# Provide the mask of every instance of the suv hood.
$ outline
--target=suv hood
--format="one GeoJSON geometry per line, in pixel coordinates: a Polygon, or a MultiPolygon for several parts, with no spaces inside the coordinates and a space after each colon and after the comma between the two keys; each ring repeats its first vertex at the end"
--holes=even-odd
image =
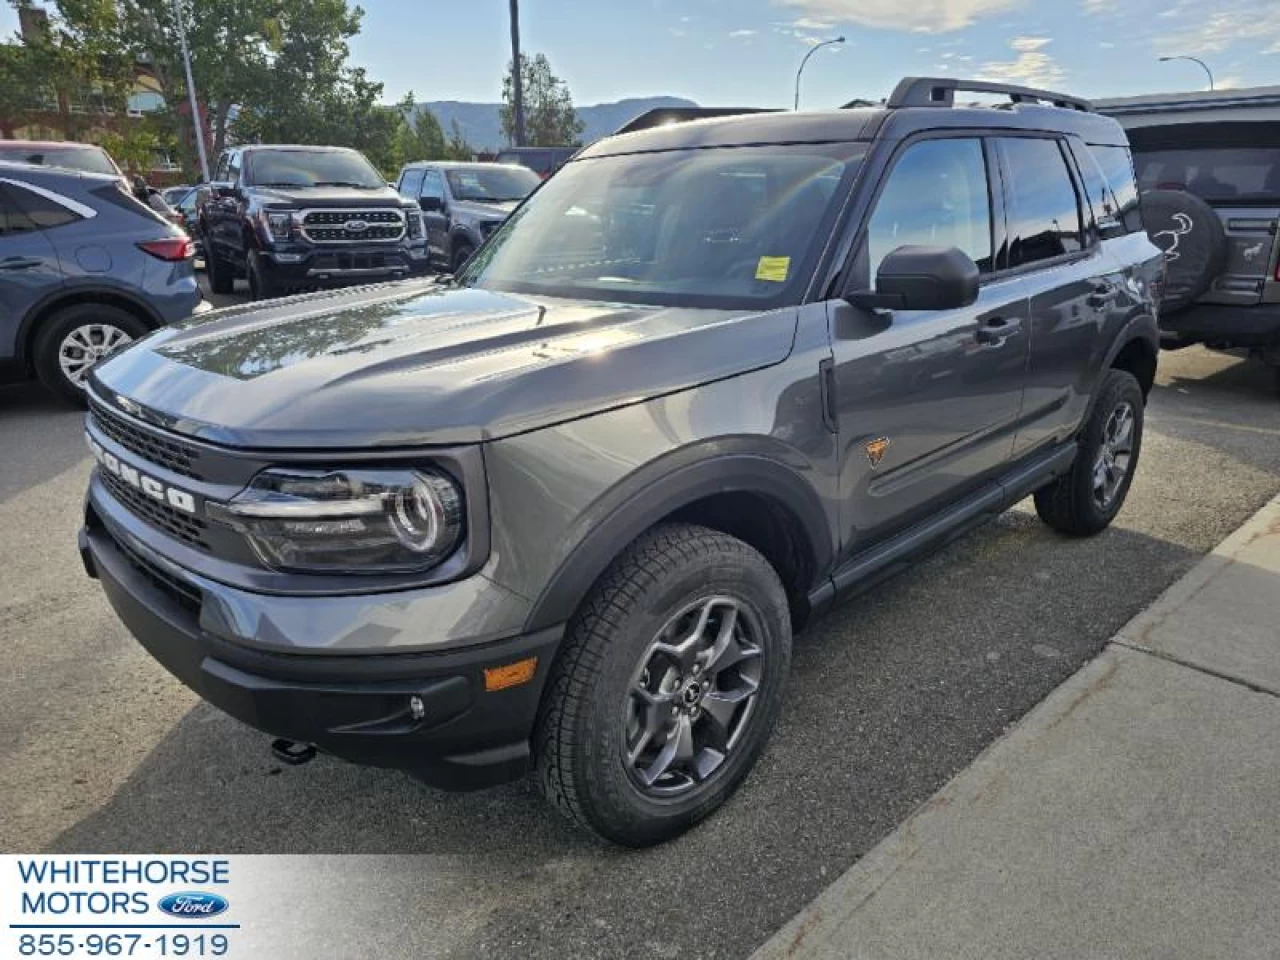
{"type": "Polygon", "coordinates": [[[285,204],[301,208],[311,208],[338,207],[342,208],[385,207],[399,207],[407,205],[408,201],[394,190],[388,187],[377,189],[362,189],[346,187],[311,187],[307,188],[253,187],[253,191],[264,203],[285,204]]]}
{"type": "Polygon", "coordinates": [[[548,299],[407,281],[221,310],[160,330],[94,369],[89,386],[108,403],[123,395],[148,419],[191,437],[243,448],[365,448],[477,442],[523,432],[781,362],[791,351],[798,312],[793,308],[764,314],[548,299]]]}

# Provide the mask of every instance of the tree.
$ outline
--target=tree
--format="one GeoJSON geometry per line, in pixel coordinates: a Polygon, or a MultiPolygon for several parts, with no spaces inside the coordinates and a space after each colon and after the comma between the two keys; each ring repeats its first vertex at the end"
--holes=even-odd
{"type": "MultiPolygon", "coordinates": [[[[577,116],[567,84],[553,74],[547,57],[540,53],[530,57],[522,54],[520,58],[526,132],[526,144],[532,146],[565,146],[578,145],[585,125],[577,116]]],[[[515,142],[513,99],[514,73],[513,62],[509,64],[503,83],[503,104],[500,108],[500,118],[504,135],[509,143],[515,142]]]]}

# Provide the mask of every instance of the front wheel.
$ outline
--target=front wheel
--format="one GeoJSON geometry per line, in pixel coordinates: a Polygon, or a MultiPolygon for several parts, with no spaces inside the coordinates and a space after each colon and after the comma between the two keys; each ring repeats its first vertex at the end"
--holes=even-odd
{"type": "Polygon", "coordinates": [[[66,401],[79,406],[85,405],[84,381],[93,365],[148,333],[149,328],[140,318],[118,307],[103,304],[81,303],[61,309],[46,320],[38,334],[33,349],[33,360],[39,378],[46,387],[66,401]]]}
{"type": "Polygon", "coordinates": [[[277,282],[272,278],[269,263],[259,251],[254,250],[249,252],[247,272],[251,299],[255,301],[275,298],[281,295],[281,289],[277,282]]]}
{"type": "Polygon", "coordinates": [[[535,748],[541,786],[546,798],[572,819],[616,843],[638,848],[677,836],[719,807],[740,785],[766,744],[781,706],[790,659],[791,631],[786,594],[774,569],[754,548],[724,533],[688,524],[663,524],[641,537],[608,569],[571,622],[549,682],[537,728],[535,748]]]}
{"type": "Polygon", "coordinates": [[[1144,396],[1137,380],[1124,370],[1111,369],[1104,380],[1091,413],[1080,434],[1077,455],[1070,472],[1035,493],[1035,504],[1039,517],[1055,530],[1072,536],[1088,536],[1105,529],[1123,506],[1138,463],[1144,427],[1144,396]]]}
{"type": "Polygon", "coordinates": [[[202,231],[202,235],[207,239],[204,245],[204,261],[211,291],[215,294],[224,295],[233,293],[235,274],[234,269],[230,263],[219,256],[213,243],[208,241],[208,231],[202,231]]]}
{"type": "Polygon", "coordinates": [[[473,247],[466,243],[459,243],[453,250],[451,269],[454,274],[459,273],[471,257],[474,251],[473,247]]]}

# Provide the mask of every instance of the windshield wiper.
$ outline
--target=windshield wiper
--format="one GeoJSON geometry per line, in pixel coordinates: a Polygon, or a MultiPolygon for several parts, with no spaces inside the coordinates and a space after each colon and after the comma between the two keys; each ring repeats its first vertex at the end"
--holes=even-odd
{"type": "Polygon", "coordinates": [[[307,188],[310,184],[291,182],[259,182],[251,185],[253,186],[269,188],[287,188],[292,189],[307,188]]]}
{"type": "Polygon", "coordinates": [[[314,186],[326,186],[345,187],[361,189],[377,189],[377,185],[372,185],[350,181],[316,181],[314,186]]]}

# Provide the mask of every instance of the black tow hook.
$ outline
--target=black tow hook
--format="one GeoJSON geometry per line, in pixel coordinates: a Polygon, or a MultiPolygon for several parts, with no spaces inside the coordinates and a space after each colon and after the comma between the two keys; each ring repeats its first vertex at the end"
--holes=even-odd
{"type": "Polygon", "coordinates": [[[308,763],[316,757],[317,751],[314,745],[281,738],[272,741],[271,748],[273,755],[279,760],[287,765],[298,766],[308,763]]]}

